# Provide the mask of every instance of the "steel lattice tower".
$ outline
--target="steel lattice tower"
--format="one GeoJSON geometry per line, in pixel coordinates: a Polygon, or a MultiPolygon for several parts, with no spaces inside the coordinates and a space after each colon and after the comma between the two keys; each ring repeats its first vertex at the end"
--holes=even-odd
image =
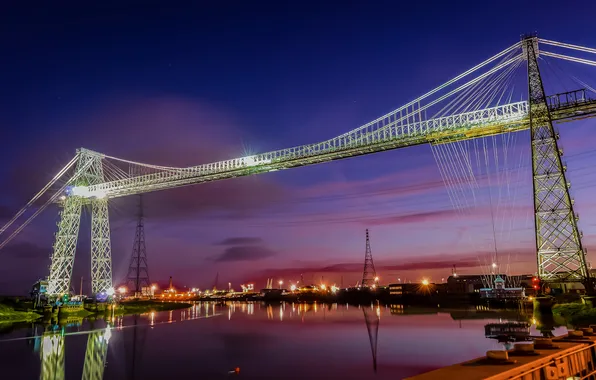
{"type": "Polygon", "coordinates": [[[362,283],[362,287],[370,287],[375,285],[376,272],[374,266],[370,244],[369,233],[368,229],[366,229],[366,242],[365,257],[363,275],[362,283]]]}
{"type": "Polygon", "coordinates": [[[135,295],[138,296],[142,294],[142,288],[150,286],[150,281],[148,273],[148,265],[147,261],[145,240],[144,225],[143,200],[142,201],[142,194],[139,198],[139,210],[137,227],[136,228],[134,244],[127,277],[127,284],[130,289],[134,289],[135,295]]]}
{"type": "MultiPolygon", "coordinates": [[[[83,204],[90,204],[91,208],[91,266],[92,294],[108,291],[112,286],[111,251],[110,232],[108,212],[108,198],[86,198],[76,195],[70,195],[63,200],[61,204],[62,208],[51,259],[50,273],[48,279],[48,294],[55,295],[70,294],[70,286],[80,224],[81,212],[83,204]]],[[[76,168],[77,176],[72,186],[87,186],[105,182],[102,163],[103,155],[82,149],[78,153],[78,160],[76,168]]]]}
{"type": "MultiPolygon", "coordinates": [[[[586,265],[585,253],[583,249],[577,223],[578,218],[573,211],[573,204],[569,192],[569,186],[565,174],[566,167],[562,164],[561,155],[557,141],[559,137],[554,131],[551,117],[537,60],[538,54],[538,38],[533,36],[522,39],[522,43],[527,61],[529,90],[529,110],[532,158],[535,221],[538,275],[543,282],[582,282],[589,284],[589,272],[586,265]]],[[[592,287],[585,286],[590,292],[592,287]]]]}

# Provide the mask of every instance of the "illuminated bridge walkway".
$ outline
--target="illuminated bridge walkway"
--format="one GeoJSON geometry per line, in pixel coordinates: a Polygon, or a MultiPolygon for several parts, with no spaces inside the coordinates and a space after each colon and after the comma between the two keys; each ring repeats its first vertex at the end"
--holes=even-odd
{"type": "Polygon", "coordinates": [[[556,42],[528,36],[469,70],[393,111],[344,134],[321,142],[184,168],[171,167],[142,163],[115,157],[85,149],[79,149],[71,161],[14,216],[0,230],[3,240],[0,244],[0,250],[50,204],[59,203],[61,210],[48,279],[48,293],[55,296],[69,293],[82,207],[88,205],[91,210],[91,261],[92,293],[113,293],[108,202],[114,198],[302,166],[421,144],[441,144],[530,129],[534,181],[538,274],[545,281],[589,281],[587,266],[557,142],[558,136],[553,127],[554,123],[596,116],[595,89],[575,77],[579,90],[551,95],[545,93],[539,62],[547,58],[568,61],[579,66],[596,66],[596,61],[574,55],[596,54],[596,49],[556,42]],[[526,100],[512,101],[515,88],[527,88],[526,100]],[[544,50],[543,47],[573,52],[573,56],[544,50]],[[523,71],[522,86],[516,86],[523,71]]]}

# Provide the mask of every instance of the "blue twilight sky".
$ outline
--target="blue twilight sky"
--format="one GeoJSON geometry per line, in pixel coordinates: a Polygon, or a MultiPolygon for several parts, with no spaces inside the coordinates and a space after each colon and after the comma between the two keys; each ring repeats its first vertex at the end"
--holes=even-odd
{"type": "MultiPolygon", "coordinates": [[[[27,4],[9,1],[0,6],[0,129],[0,218],[8,219],[71,158],[79,146],[124,158],[163,165],[193,165],[312,142],[341,134],[396,108],[518,41],[522,33],[537,32],[544,38],[596,48],[593,18],[596,6],[592,1],[574,1],[572,6],[550,1],[471,1],[381,2],[368,1],[316,2],[303,1],[271,2],[109,1],[94,5],[72,2],[27,4]]],[[[147,242],[151,279],[164,284],[171,274],[179,285],[211,287],[218,271],[221,284],[257,281],[261,287],[268,276],[295,282],[303,274],[306,281],[356,282],[361,275],[365,227],[371,230],[373,255],[380,275],[385,281],[447,278],[454,263],[467,273],[480,272],[497,244],[501,263],[513,272],[534,272],[535,266],[528,133],[522,132],[509,139],[485,140],[505,157],[503,146],[508,146],[508,176],[495,176],[463,218],[451,203],[429,146],[420,146],[321,165],[150,194],[146,198],[147,242]]],[[[36,278],[46,276],[58,209],[50,208],[0,253],[0,293],[24,292],[36,278]]],[[[596,205],[590,195],[595,184],[592,119],[561,126],[572,189],[588,249],[596,248],[596,205]]],[[[111,203],[114,279],[125,278],[134,235],[134,198],[111,203]]],[[[74,276],[89,278],[89,214],[83,216],[74,276]]],[[[552,77],[581,73],[581,79],[593,85],[596,72],[561,63],[550,66],[552,77]]]]}

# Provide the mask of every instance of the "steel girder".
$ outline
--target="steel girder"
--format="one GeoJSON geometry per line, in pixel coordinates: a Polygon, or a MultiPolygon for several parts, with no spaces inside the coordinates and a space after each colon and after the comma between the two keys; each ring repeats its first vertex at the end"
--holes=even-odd
{"type": "Polygon", "coordinates": [[[537,60],[538,53],[536,36],[523,39],[523,47],[527,58],[529,90],[529,114],[531,137],[532,163],[538,276],[545,282],[584,282],[590,278],[577,224],[577,217],[574,213],[565,172],[557,142],[558,137],[553,128],[551,115],[547,102],[537,60]]]}

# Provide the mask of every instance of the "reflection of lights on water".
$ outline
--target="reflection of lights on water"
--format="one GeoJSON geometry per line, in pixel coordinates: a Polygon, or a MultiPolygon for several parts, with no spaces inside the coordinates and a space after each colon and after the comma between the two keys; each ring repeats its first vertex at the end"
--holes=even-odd
{"type": "Polygon", "coordinates": [[[283,321],[283,309],[284,308],[280,307],[279,312],[280,321],[283,321]]]}
{"type": "Polygon", "coordinates": [[[228,320],[231,320],[232,310],[230,306],[228,309],[228,320]]]}
{"type": "Polygon", "coordinates": [[[273,319],[273,310],[271,305],[268,305],[267,308],[267,315],[268,319],[273,319]]]}
{"type": "Polygon", "coordinates": [[[150,315],[150,325],[152,326],[154,325],[155,313],[156,312],[151,312],[150,315]]]}
{"type": "Polygon", "coordinates": [[[378,307],[377,306],[376,311],[377,318],[380,318],[380,308],[378,307]]]}

